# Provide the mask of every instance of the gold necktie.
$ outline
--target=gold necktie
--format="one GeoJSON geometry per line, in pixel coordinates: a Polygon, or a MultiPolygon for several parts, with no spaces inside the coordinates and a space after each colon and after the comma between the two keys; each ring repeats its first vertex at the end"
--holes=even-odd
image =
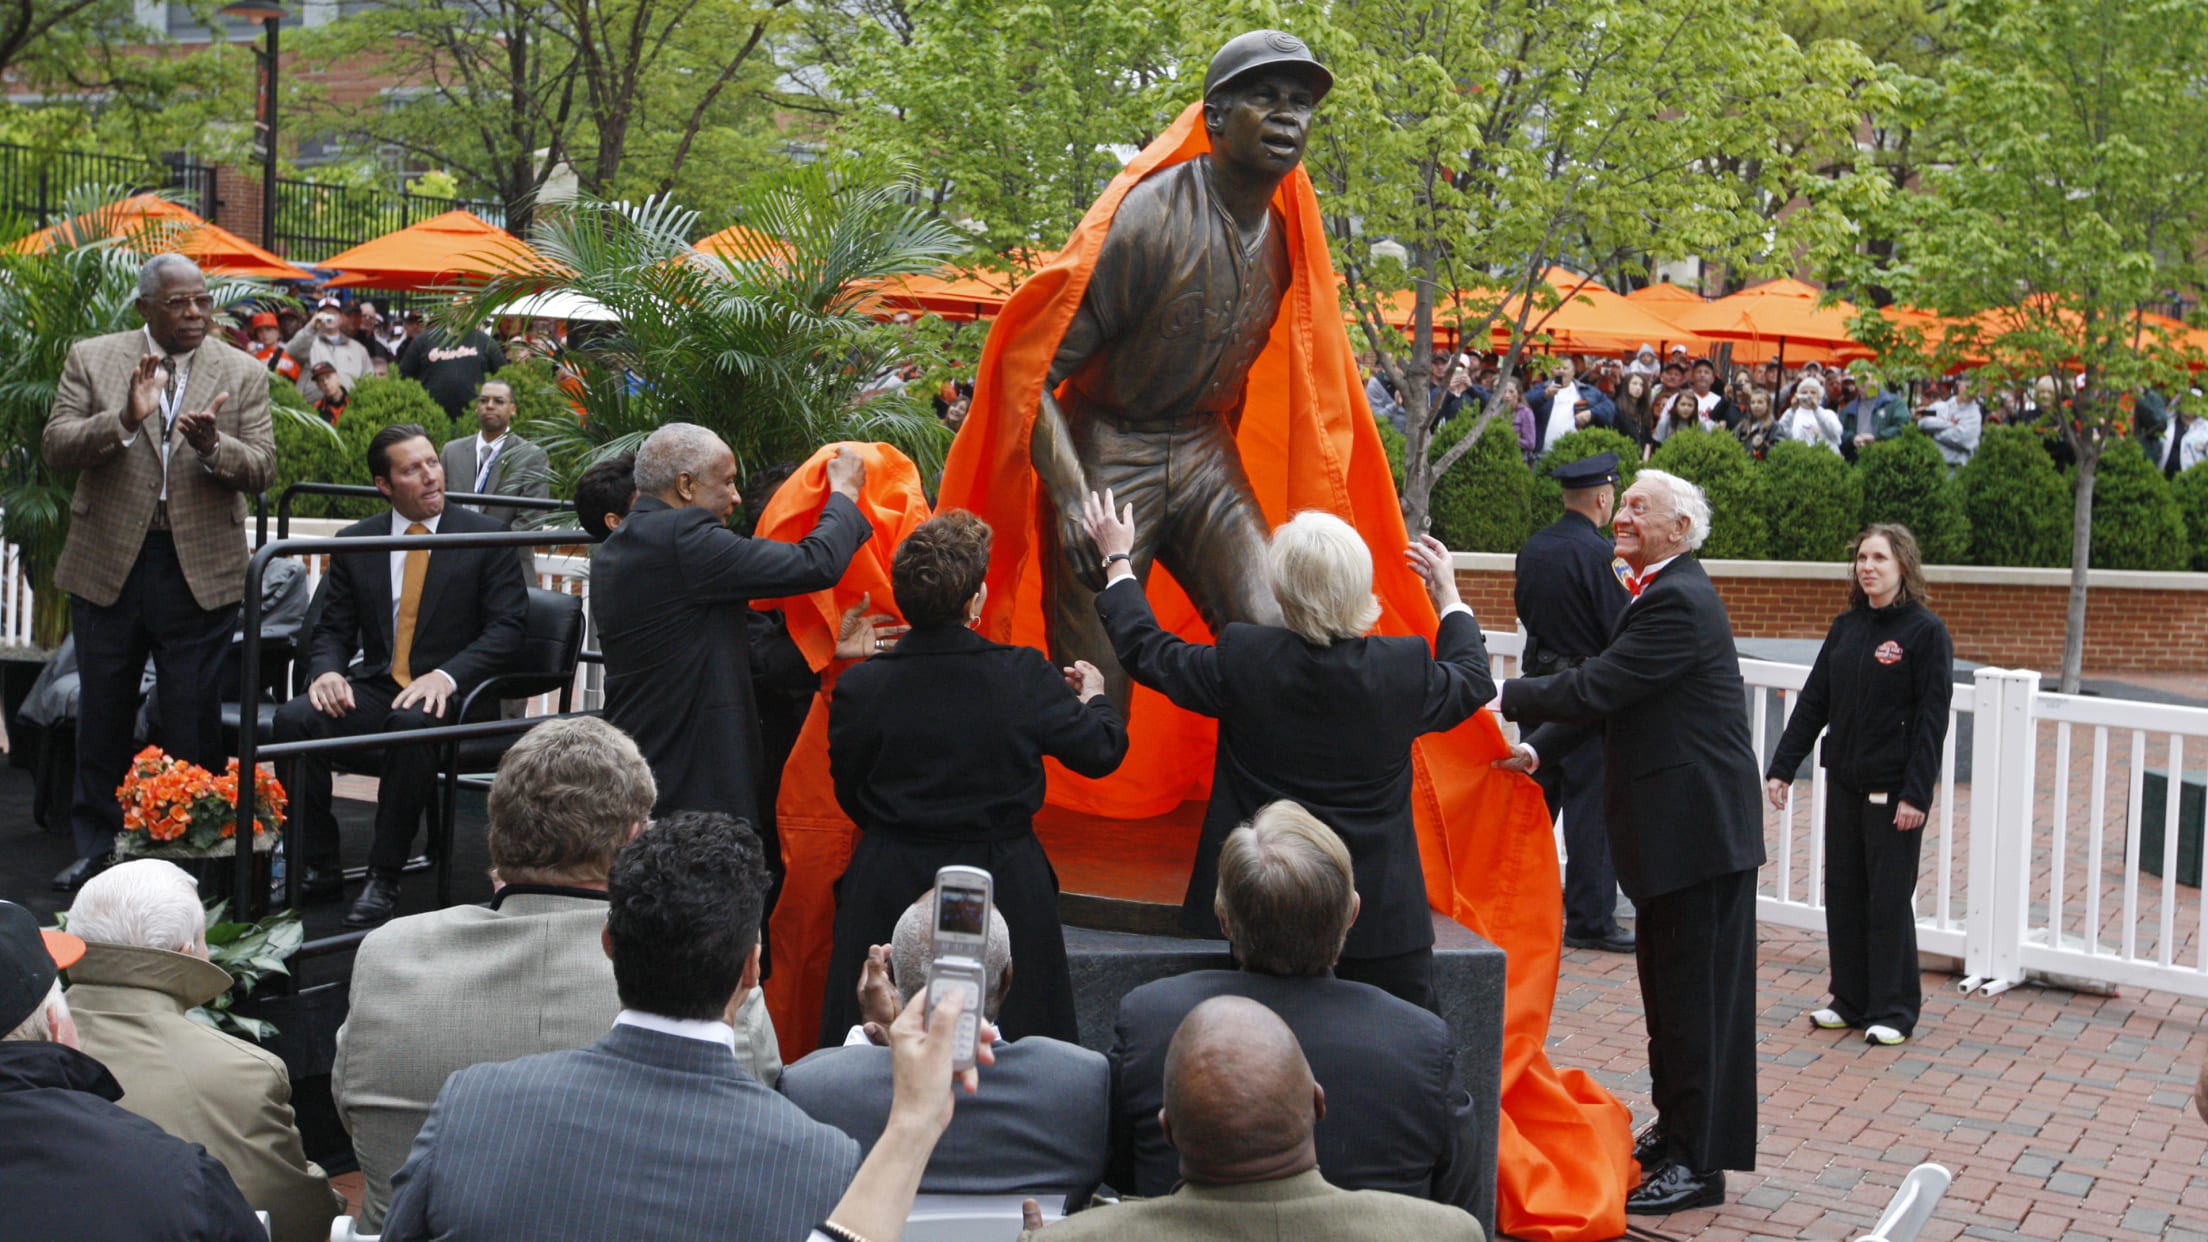
{"type": "MultiPolygon", "coordinates": [[[[411,649],[417,623],[421,593],[430,556],[428,549],[415,549],[406,552],[402,576],[402,585],[396,622],[392,667],[393,680],[402,688],[407,687],[413,679],[410,664],[411,649]]],[[[427,526],[417,522],[409,524],[405,533],[409,535],[429,534],[427,526]]]]}

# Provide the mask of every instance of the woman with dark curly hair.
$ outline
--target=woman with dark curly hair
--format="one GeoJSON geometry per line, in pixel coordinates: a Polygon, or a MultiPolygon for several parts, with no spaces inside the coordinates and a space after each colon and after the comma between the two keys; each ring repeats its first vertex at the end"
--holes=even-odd
{"type": "Polygon", "coordinates": [[[1825,893],[1833,1003],[1808,1015],[1820,1029],[1861,1029],[1871,1045],[1895,1046],[1910,1038],[1921,1011],[1922,996],[1912,899],[1918,876],[1924,824],[1938,783],[1952,696],[1953,646],[1943,623],[1926,605],[1926,583],[1915,538],[1905,526],[1873,523],[1858,535],[1851,553],[1855,580],[1849,609],[1834,619],[1766,773],[1769,802],[1783,811],[1795,773],[1829,723],[1820,756],[1826,772],[1825,893]]]}
{"type": "Polygon", "coordinates": [[[949,511],[918,526],[896,550],[891,576],[896,603],[911,629],[891,648],[843,673],[834,690],[829,720],[829,760],[838,802],[863,833],[837,886],[837,911],[821,1028],[823,1045],[841,1044],[848,1029],[862,1020],[855,992],[871,945],[889,943],[898,918],[948,864],[976,866],[992,873],[996,906],[1009,925],[1017,985],[1005,995],[998,1025],[1007,1039],[1038,1033],[1075,1043],[1078,1035],[1057,901],[1058,879],[1031,825],[1046,793],[1045,756],[1084,776],[1101,777],[1117,769],[1127,750],[1126,726],[1104,692],[1103,675],[1085,660],[1060,671],[1034,648],[994,644],[969,630],[984,604],[991,534],[988,524],[965,511],[949,511]]]}

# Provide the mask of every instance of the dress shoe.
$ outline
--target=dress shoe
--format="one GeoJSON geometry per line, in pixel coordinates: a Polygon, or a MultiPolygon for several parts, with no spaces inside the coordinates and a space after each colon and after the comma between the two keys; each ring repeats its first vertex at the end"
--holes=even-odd
{"type": "Polygon", "coordinates": [[[396,914],[400,893],[400,880],[396,874],[372,872],[369,877],[361,894],[343,920],[345,925],[352,928],[374,928],[387,922],[396,914]]]}
{"type": "Polygon", "coordinates": [[[1635,1161],[1643,1167],[1644,1181],[1655,1172],[1657,1166],[1664,1163],[1668,1159],[1669,1141],[1658,1120],[1645,1127],[1637,1137],[1633,1153],[1635,1161]]]}
{"type": "MultiPolygon", "coordinates": [[[[300,904],[321,904],[336,901],[344,895],[344,876],[339,868],[303,867],[300,879],[300,904]]],[[[280,887],[276,898],[280,902],[287,899],[280,887]]]]}
{"type": "Polygon", "coordinates": [[[1724,1200],[1725,1183],[1722,1169],[1697,1174],[1676,1160],[1661,1166],[1646,1176],[1639,1187],[1628,1195],[1624,1209],[1630,1214],[1665,1215],[1682,1210],[1719,1204],[1724,1200]]]}
{"type": "Polygon", "coordinates": [[[110,852],[77,859],[54,876],[51,885],[52,890],[63,892],[74,892],[81,888],[88,880],[110,866],[114,858],[110,852]]]}
{"type": "Polygon", "coordinates": [[[1623,954],[1635,952],[1636,940],[1632,931],[1614,926],[1607,932],[1594,936],[1585,936],[1569,933],[1565,934],[1564,941],[1567,947],[1623,954]]]}

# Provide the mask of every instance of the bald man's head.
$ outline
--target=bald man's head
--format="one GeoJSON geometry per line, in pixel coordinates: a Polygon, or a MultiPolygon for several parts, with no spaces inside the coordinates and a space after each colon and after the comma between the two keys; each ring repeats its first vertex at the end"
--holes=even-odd
{"type": "Polygon", "coordinates": [[[1237,997],[1214,997],[1193,1009],[1178,1028],[1167,1050],[1161,1122],[1167,1139],[1181,1155],[1181,1176],[1191,1182],[1222,1184],[1279,1180],[1316,1168],[1313,1128],[1324,1112],[1324,1099],[1295,1036],[1275,1013],[1257,1002],[1237,997]]]}

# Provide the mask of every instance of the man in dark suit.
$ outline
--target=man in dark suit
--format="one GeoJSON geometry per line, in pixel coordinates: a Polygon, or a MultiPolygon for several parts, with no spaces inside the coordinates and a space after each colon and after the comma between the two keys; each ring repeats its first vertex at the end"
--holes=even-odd
{"type": "MultiPolygon", "coordinates": [[[[605,718],[632,736],[653,768],[662,812],[680,809],[720,811],[758,827],[762,744],[752,681],[750,601],[824,589],[836,583],[872,528],[854,504],[866,473],[856,454],[840,453],[826,467],[833,492],[811,534],[796,544],[740,536],[724,526],[740,500],[733,452],[711,430],[680,422],[655,431],[640,448],[633,470],[638,499],[593,557],[593,601],[606,668],[605,718]]],[[[768,854],[779,857],[778,841],[766,840],[768,854]]]]}
{"type": "MultiPolygon", "coordinates": [[[[517,408],[510,383],[492,378],[483,382],[475,400],[478,428],[474,435],[456,437],[445,444],[440,459],[447,479],[463,492],[544,499],[550,497],[548,457],[544,449],[511,430],[517,408]]],[[[518,519],[533,516],[536,511],[511,506],[485,505],[477,509],[509,529],[518,519]]]]}
{"type": "Polygon", "coordinates": [[[153,740],[177,758],[220,772],[225,754],[219,713],[222,662],[237,626],[245,572],[244,495],[268,486],[276,464],[264,366],[210,335],[213,306],[201,269],[183,256],[163,253],[145,262],[138,283],[142,329],[94,337],[71,346],[41,438],[45,462],[55,470],[77,472],[68,535],[54,572],[54,586],[69,595],[81,679],[72,821],[78,858],[52,881],[56,890],[73,891],[107,862],[123,817],[114,792],[130,764],[143,668],[151,653],[160,691],[153,740]]]}
{"type": "Polygon", "coordinates": [[[1317,1127],[1318,1164],[1335,1187],[1392,1191],[1474,1210],[1477,1185],[1470,1146],[1471,1098],[1456,1074],[1454,1043],[1442,1018],[1374,987],[1333,977],[1332,970],[1359,907],[1347,850],[1334,832],[1295,803],[1279,801],[1230,834],[1220,853],[1215,907],[1242,970],[1196,972],[1148,983],[1128,993],[1120,1006],[1113,1049],[1115,1185],[1148,1197],[1171,1193],[1183,1162],[1158,1120],[1165,1098],[1168,1047],[1184,1017],[1209,997],[1238,996],[1261,1002],[1287,1022],[1327,1097],[1327,1108],[1317,1127]]]}
{"type": "Polygon", "coordinates": [[[1613,519],[1616,552],[1632,572],[1629,602],[1601,654],[1560,674],[1506,681],[1500,701],[1505,718],[1541,724],[1496,765],[1527,772],[1599,737],[1604,751],[1606,823],[1618,879],[1637,910],[1637,967],[1648,1031],[1655,1120],[1636,1145],[1645,1180],[1627,1200],[1627,1211],[1654,1215],[1722,1201],[1725,1169],[1754,1168],[1757,1106],[1755,1058],[1755,880],[1764,858],[1758,770],[1744,712],[1744,689],[1727,612],[1694,555],[1708,534],[1710,507],[1697,486],[1660,471],[1643,469],[1613,519]]]}
{"type": "Polygon", "coordinates": [[[757,932],[766,877],[756,836],[725,815],[685,813],[660,821],[622,849],[610,875],[605,941],[623,1008],[608,1035],[587,1047],[462,1069],[449,1078],[398,1175],[383,1237],[390,1242],[436,1237],[713,1239],[734,1242],[791,1242],[829,1215],[859,1165],[858,1145],[832,1127],[817,1122],[747,1073],[734,1054],[733,1018],[758,978],[757,932]]]}
{"type": "MultiPolygon", "coordinates": [[[[528,598],[519,563],[506,547],[335,554],[321,590],[321,612],[307,643],[309,690],[279,708],[273,729],[278,742],[424,728],[446,723],[469,689],[501,671],[523,642],[528,598]],[[356,650],[362,661],[347,672],[356,650]]],[[[475,512],[445,506],[444,477],[435,446],[420,426],[398,423],[377,433],[366,451],[371,475],[393,510],[348,526],[340,538],[496,531],[500,524],[475,512]]],[[[377,817],[367,885],[345,920],[349,927],[377,927],[396,914],[401,873],[434,786],[436,752],[431,745],[388,746],[382,753],[377,817]]],[[[335,898],[341,889],[338,830],[330,809],[330,769],[326,759],[308,756],[300,761],[296,787],[304,819],[308,898],[335,898]]]]}
{"type": "MultiPolygon", "coordinates": [[[[1616,619],[1629,600],[1610,543],[1601,533],[1614,509],[1619,462],[1615,453],[1603,453],[1550,471],[1562,485],[1565,511],[1561,519],[1531,536],[1515,558],[1514,598],[1517,614],[1528,634],[1522,665],[1525,676],[1544,676],[1580,665],[1604,648],[1616,619]]],[[[1564,884],[1565,943],[1572,947],[1622,953],[1633,951],[1634,937],[1615,920],[1616,880],[1602,818],[1603,772],[1598,748],[1582,747],[1544,766],[1538,778],[1552,814],[1562,811],[1568,860],[1564,884]]]]}
{"type": "MultiPolygon", "coordinates": [[[[952,1195],[1047,1195],[1080,1205],[1103,1179],[1110,1143],[1111,1070],[1104,1055],[1038,1034],[1011,1041],[997,1040],[986,1092],[959,1100],[949,1128],[928,1162],[919,1187],[921,1193],[952,1195]]],[[[857,992],[868,1022],[845,1046],[817,1050],[784,1070],[778,1088],[813,1118],[836,1126],[870,1151],[883,1135],[892,1103],[892,1063],[888,1031],[900,1010],[925,989],[933,949],[932,918],[935,895],[933,888],[911,904],[897,922],[891,946],[872,946],[857,992]]],[[[985,1018],[995,1023],[1014,979],[1010,932],[1002,914],[992,905],[983,956],[984,972],[996,981],[987,991],[985,1018]]]]}

